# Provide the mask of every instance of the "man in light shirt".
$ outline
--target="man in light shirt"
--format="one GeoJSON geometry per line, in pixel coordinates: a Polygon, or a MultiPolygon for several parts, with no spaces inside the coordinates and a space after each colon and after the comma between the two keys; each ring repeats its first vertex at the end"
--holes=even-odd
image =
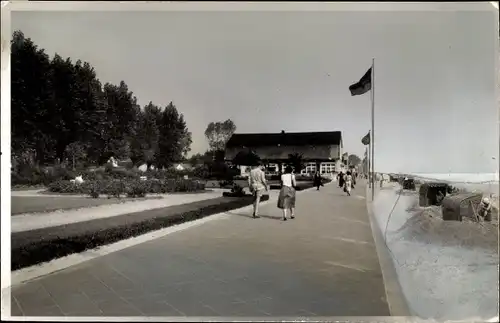
{"type": "Polygon", "coordinates": [[[253,207],[253,218],[259,218],[258,211],[260,200],[264,192],[268,191],[268,187],[264,171],[257,165],[253,165],[248,178],[248,182],[249,188],[252,193],[254,198],[253,207]]]}

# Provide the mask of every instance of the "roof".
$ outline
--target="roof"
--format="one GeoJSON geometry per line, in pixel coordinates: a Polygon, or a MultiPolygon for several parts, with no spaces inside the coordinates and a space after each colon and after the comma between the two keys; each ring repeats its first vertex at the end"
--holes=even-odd
{"type": "Polygon", "coordinates": [[[227,148],[234,147],[241,147],[243,146],[248,147],[271,146],[281,145],[294,146],[334,145],[340,145],[342,140],[342,136],[340,131],[334,131],[332,132],[302,132],[288,133],[284,132],[280,133],[247,133],[233,134],[226,145],[227,148]]]}

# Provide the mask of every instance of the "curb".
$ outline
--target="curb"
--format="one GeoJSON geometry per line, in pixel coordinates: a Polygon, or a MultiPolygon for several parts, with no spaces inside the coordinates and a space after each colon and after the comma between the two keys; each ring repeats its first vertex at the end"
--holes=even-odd
{"type": "Polygon", "coordinates": [[[383,278],[386,298],[391,316],[414,316],[408,305],[406,298],[402,290],[395,267],[384,240],[383,233],[375,222],[374,215],[372,206],[373,202],[368,198],[369,188],[367,184],[366,189],[366,205],[371,229],[374,240],[383,278]]]}

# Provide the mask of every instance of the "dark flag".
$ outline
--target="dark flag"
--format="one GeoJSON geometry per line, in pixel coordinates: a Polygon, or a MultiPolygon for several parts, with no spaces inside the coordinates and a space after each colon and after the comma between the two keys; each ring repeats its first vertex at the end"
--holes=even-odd
{"type": "Polygon", "coordinates": [[[370,132],[368,132],[362,139],[361,141],[363,145],[369,145],[370,143],[370,132]]]}
{"type": "Polygon", "coordinates": [[[372,81],[371,78],[372,68],[370,68],[360,80],[356,83],[349,86],[349,90],[350,90],[352,96],[361,95],[371,90],[372,85],[372,81]]]}

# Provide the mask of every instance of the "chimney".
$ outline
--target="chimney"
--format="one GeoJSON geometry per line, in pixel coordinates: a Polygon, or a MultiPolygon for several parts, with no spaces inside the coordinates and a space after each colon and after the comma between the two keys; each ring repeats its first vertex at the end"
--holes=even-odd
{"type": "Polygon", "coordinates": [[[285,134],[285,131],[283,130],[281,130],[281,134],[285,134]]]}

